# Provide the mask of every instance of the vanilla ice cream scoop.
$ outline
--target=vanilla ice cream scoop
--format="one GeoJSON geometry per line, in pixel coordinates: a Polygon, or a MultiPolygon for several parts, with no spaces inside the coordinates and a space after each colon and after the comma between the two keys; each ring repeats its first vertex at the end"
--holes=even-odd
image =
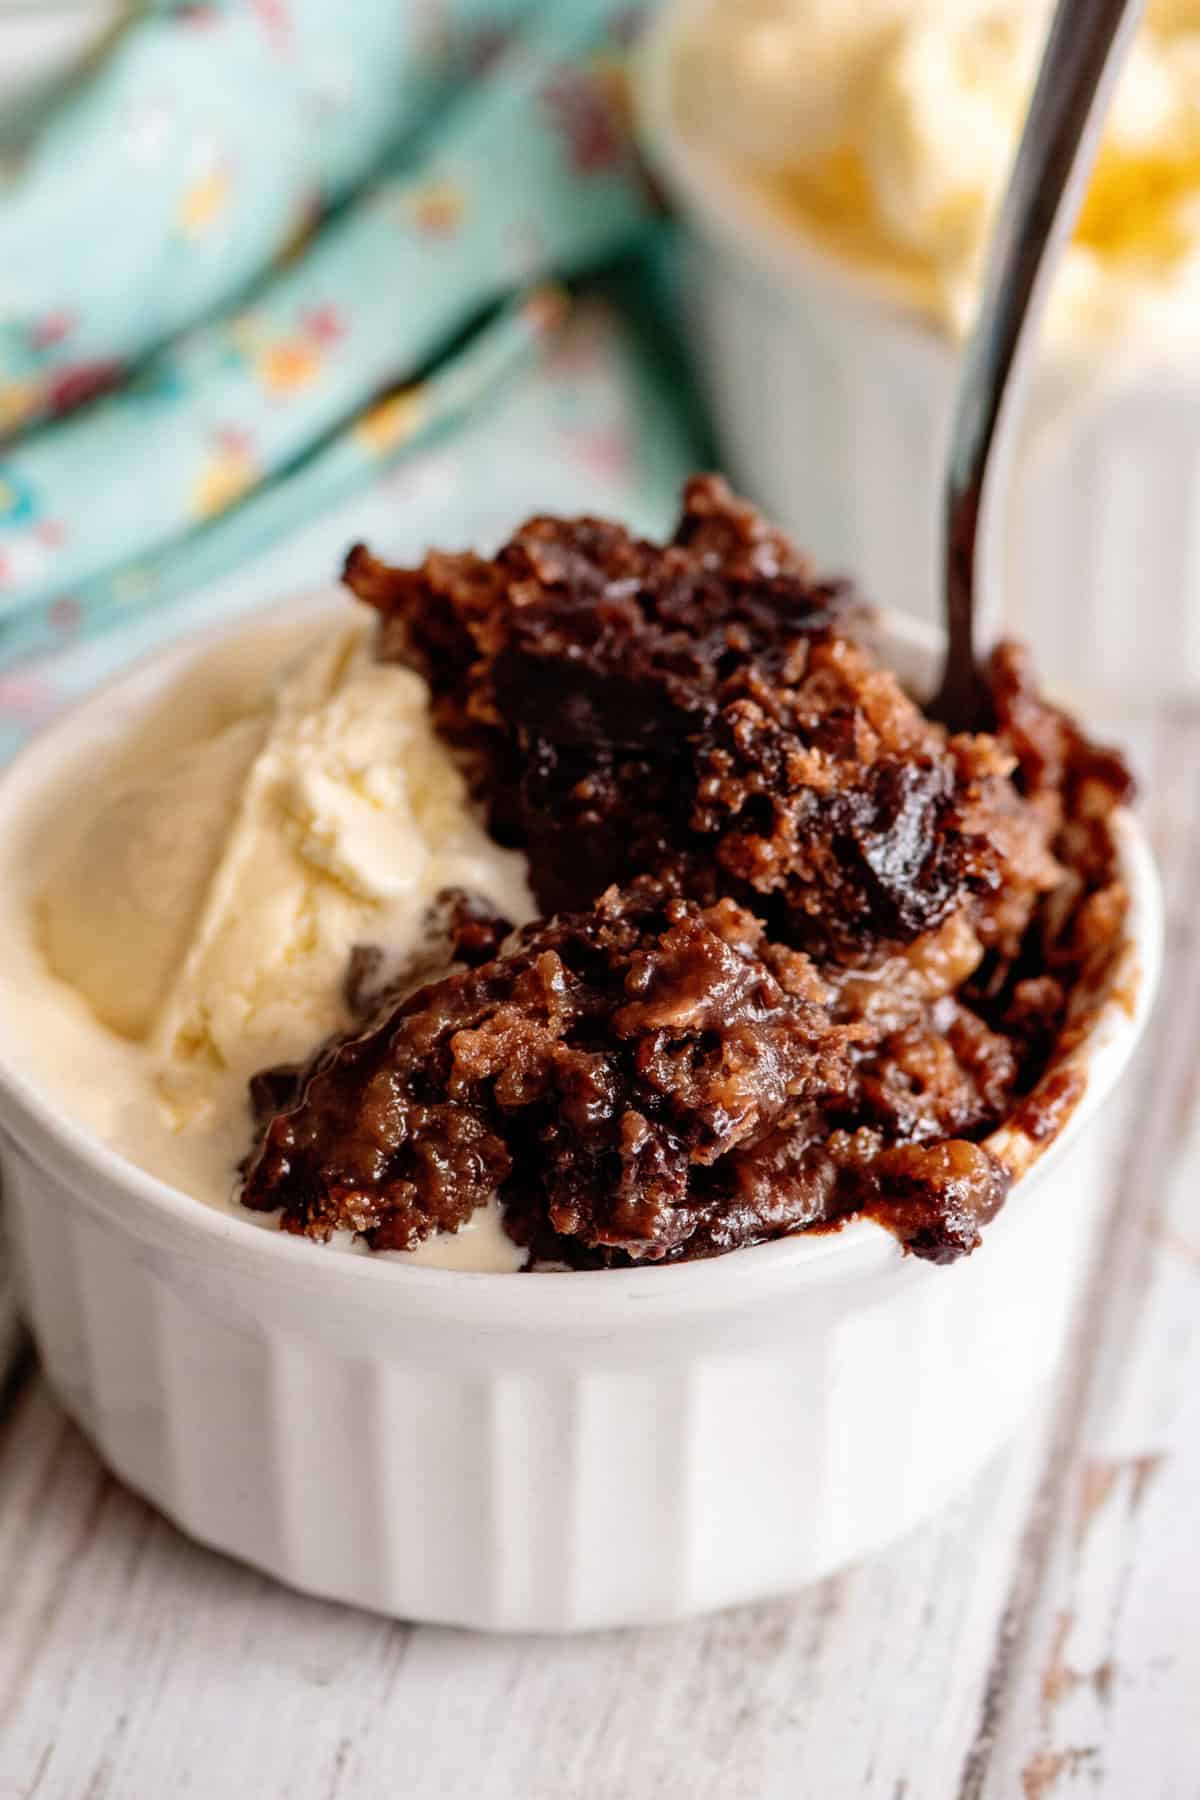
{"type": "Polygon", "coordinates": [[[88,811],[87,821],[42,898],[43,947],[54,970],[82,993],[104,1025],[133,1039],[148,1034],[183,959],[251,764],[264,744],[266,713],[232,723],[209,740],[171,752],[121,781],[107,797],[88,811]]]}
{"type": "Polygon", "coordinates": [[[773,0],[723,0],[706,8],[699,23],[680,37],[676,59],[676,87],[683,122],[721,150],[765,167],[781,168],[834,151],[844,135],[845,121],[862,107],[867,86],[895,27],[913,0],[874,0],[848,5],[845,0],[808,0],[803,8],[773,0]]]}
{"type": "MultiPolygon", "coordinates": [[[[986,247],[1016,147],[1052,8],[1050,0],[720,0],[688,14],[675,47],[673,90],[677,115],[686,132],[751,180],[762,197],[897,294],[963,331],[973,315],[986,247]]],[[[1118,87],[1091,188],[1052,300],[1050,328],[1111,330],[1140,305],[1163,323],[1163,295],[1173,296],[1178,319],[1195,321],[1200,285],[1200,3],[1196,0],[1152,2],[1118,87]]]]}
{"type": "Polygon", "coordinates": [[[209,1070],[232,1073],[240,1082],[270,1063],[304,1059],[325,1036],[349,1023],[341,990],[351,949],[366,942],[399,959],[417,950],[433,898],[447,886],[481,893],[507,915],[525,918],[531,909],[518,856],[498,850],[470,813],[463,779],[432,730],[426,685],[411,671],[375,662],[363,630],[356,628],[328,638],[279,686],[263,745],[251,763],[186,954],[154,1027],[154,1039],[162,1060],[164,1092],[184,1109],[207,1088],[209,1070]]]}
{"type": "Polygon", "coordinates": [[[395,965],[420,953],[436,895],[446,888],[468,889],[517,922],[533,915],[521,856],[494,845],[471,811],[463,778],[433,731],[426,685],[414,672],[375,661],[365,620],[322,637],[241,717],[178,750],[123,757],[121,774],[87,803],[88,822],[41,892],[40,912],[43,946],[53,971],[80,992],[104,1025],[144,1044],[159,1108],[169,1128],[180,1133],[211,1131],[233,1151],[248,1142],[247,1080],[265,1066],[304,1060],[327,1036],[351,1023],[343,989],[352,950],[370,944],[395,965]]]}

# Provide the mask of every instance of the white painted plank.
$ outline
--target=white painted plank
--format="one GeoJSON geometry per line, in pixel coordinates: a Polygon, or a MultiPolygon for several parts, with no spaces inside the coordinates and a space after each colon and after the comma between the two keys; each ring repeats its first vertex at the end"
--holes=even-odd
{"type": "Polygon", "coordinates": [[[1190,965],[1179,1003],[1180,1028],[1163,1069],[1163,1089],[1129,1173],[1129,1210],[1113,1240],[1113,1262],[1122,1272],[1088,1388],[1080,1445],[1057,1516],[1018,1680],[1009,1696],[1005,1728],[983,1794],[999,1796],[1023,1791],[1033,1800],[1096,1792],[1193,1800],[1200,1791],[1200,1545],[1196,1504],[1200,1489],[1200,1136],[1196,1076],[1200,1055],[1200,968],[1190,965]]]}
{"type": "Polygon", "coordinates": [[[1140,1058],[1139,1102],[1129,1135],[1119,1201],[1093,1294],[1092,1347],[1077,1370],[1075,1417],[1064,1420],[1058,1467],[1043,1485],[1047,1516],[1031,1524],[1018,1585],[1017,1653],[994,1707],[994,1734],[964,1787],[964,1798],[1050,1800],[1100,1793],[1135,1800],[1193,1800],[1200,1791],[1200,1544],[1195,1499],[1200,1490],[1200,1054],[1200,971],[1194,895],[1200,872],[1200,793],[1193,775],[1200,752],[1200,726],[1180,724],[1161,734],[1153,781],[1147,783],[1146,809],[1162,863],[1168,916],[1168,971],[1150,1040],[1140,1058]]]}
{"type": "Polygon", "coordinates": [[[38,1383],[26,1393],[10,1428],[0,1493],[6,1553],[0,1561],[0,1793],[46,1796],[249,1793],[311,1800],[379,1795],[385,1773],[407,1800],[466,1794],[540,1800],[629,1800],[682,1791],[729,1800],[937,1793],[974,1732],[998,1602],[1009,1587],[1015,1543],[1042,1457],[1038,1423],[941,1519],[891,1552],[799,1599],[734,1612],[687,1626],[553,1642],[412,1629],[291,1595],[187,1542],[106,1477],[38,1383]]]}

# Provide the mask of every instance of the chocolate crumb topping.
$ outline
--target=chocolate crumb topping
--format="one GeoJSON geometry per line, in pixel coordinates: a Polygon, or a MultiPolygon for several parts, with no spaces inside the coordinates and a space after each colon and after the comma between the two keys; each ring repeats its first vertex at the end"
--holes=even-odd
{"type": "Polygon", "coordinates": [[[592,1248],[660,1259],[694,1237],[734,1188],[738,1156],[780,1125],[798,1124],[845,1090],[851,1078],[846,1048],[853,1029],[831,1023],[821,983],[806,956],[769,945],[757,920],[726,899],[705,910],[644,880],[625,891],[609,890],[593,909],[525,929],[509,954],[421,989],[369,1030],[321,1056],[306,1077],[302,1103],[271,1121],[245,1187],[246,1205],[284,1208],[285,1225],[321,1236],[337,1225],[364,1232],[375,1247],[409,1248],[431,1229],[454,1229],[492,1192],[512,1193],[525,1220],[544,1217],[554,1235],[592,1248]],[[522,1197],[536,1192],[532,1215],[522,1197]]]}
{"type": "Polygon", "coordinates": [[[1131,787],[1122,763],[1041,698],[1020,648],[1001,645],[986,670],[987,730],[952,736],[930,721],[870,649],[870,616],[845,584],[818,581],[793,547],[714,477],[694,478],[672,541],[655,546],[604,520],[532,519],[493,559],[433,552],[418,569],[391,569],[360,547],[347,559],[347,584],[380,613],[379,655],[415,666],[430,683],[438,728],[461,757],[496,837],[525,851],[543,918],[519,934],[460,898],[446,902],[441,980],[417,968],[391,984],[361,951],[347,975],[356,1030],[320,1049],[304,1070],[270,1071],[253,1085],[260,1136],[248,1162],[243,1201],[316,1238],[349,1227],[376,1248],[409,1249],[433,1231],[454,1230],[492,1199],[532,1260],[594,1266],[705,1255],[869,1212],[917,1255],[944,1262],[973,1249],[1013,1178],[984,1140],[1005,1119],[1022,1120],[1032,1136],[1057,1132],[1073,1104],[1067,1085],[1038,1084],[1078,1034],[1124,934],[1125,896],[1115,876],[1108,817],[1131,787]]]}
{"type": "MultiPolygon", "coordinates": [[[[345,1009],[358,1028],[375,1016],[390,1010],[430,980],[464,966],[472,969],[496,956],[514,926],[483,897],[452,886],[438,892],[430,909],[418,950],[398,968],[387,972],[387,957],[381,946],[361,943],[351,949],[343,984],[345,1009]]],[[[300,1095],[308,1066],[302,1063],[285,1063],[257,1072],[249,1083],[250,1108],[257,1127],[264,1127],[274,1114],[293,1105],[300,1095]]]]}

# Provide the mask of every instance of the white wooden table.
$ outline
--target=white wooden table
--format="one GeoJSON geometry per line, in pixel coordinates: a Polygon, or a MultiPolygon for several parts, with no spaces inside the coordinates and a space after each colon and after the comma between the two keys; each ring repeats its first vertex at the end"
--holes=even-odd
{"type": "Polygon", "coordinates": [[[112,1480],[54,1402],[30,1357],[10,1377],[0,1405],[0,1795],[5,1800],[170,1800],[177,1795],[287,1800],[458,1800],[636,1800],[687,1795],[688,1800],[1069,1800],[1193,1800],[1200,1795],[1200,1111],[1200,936],[1195,899],[1200,867],[1200,723],[1169,722],[1134,733],[1169,899],[1168,975],[1149,1041],[1106,1125],[1112,1144],[1107,1212],[1059,1389],[1013,1446],[941,1517],[882,1556],[798,1597],[677,1627],[568,1640],[486,1638],[396,1624],[290,1594],[190,1543],[112,1480]]]}

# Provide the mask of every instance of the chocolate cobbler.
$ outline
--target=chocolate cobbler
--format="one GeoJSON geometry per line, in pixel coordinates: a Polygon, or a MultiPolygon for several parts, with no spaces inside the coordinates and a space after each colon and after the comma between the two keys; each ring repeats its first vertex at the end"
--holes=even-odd
{"type": "Polygon", "coordinates": [[[986,712],[974,734],[951,735],[929,720],[871,648],[871,615],[845,583],[818,580],[792,546],[715,477],[690,481],[674,538],[658,546],[603,520],[531,519],[494,558],[432,552],[418,569],[390,568],[359,547],[347,559],[346,583],[379,613],[378,655],[415,668],[431,686],[438,729],[460,758],[496,839],[525,853],[542,918],[516,932],[465,893],[443,895],[428,963],[384,980],[367,945],[347,970],[347,997],[358,1023],[299,1067],[264,1071],[252,1085],[258,1136],[245,1165],[244,1202],[317,1239],[349,1227],[376,1249],[411,1249],[433,1231],[456,1230],[493,1197],[530,1263],[593,1267],[704,1256],[868,1213],[919,1256],[945,1262],[974,1249],[1014,1178],[987,1138],[1002,1121],[1020,1121],[1033,1139],[1058,1129],[1076,1096],[1052,1076],[1122,943],[1127,900],[1115,873],[1108,817],[1131,789],[1125,766],[1040,696],[1022,650],[1002,644],[985,670],[986,712]]]}

